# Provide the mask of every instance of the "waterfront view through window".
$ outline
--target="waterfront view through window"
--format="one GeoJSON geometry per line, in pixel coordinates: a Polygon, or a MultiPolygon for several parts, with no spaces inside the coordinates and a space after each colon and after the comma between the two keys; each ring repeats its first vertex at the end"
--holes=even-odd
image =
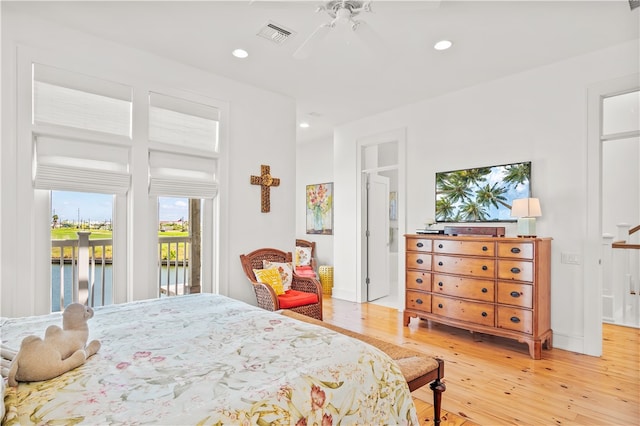
{"type": "MultiPolygon", "coordinates": [[[[112,241],[113,229],[119,225],[113,222],[114,196],[109,194],[61,191],[51,191],[51,255],[52,271],[51,278],[52,312],[61,310],[74,299],[93,306],[113,304],[112,291],[113,246],[112,241]]],[[[176,288],[186,280],[186,271],[188,267],[186,256],[189,233],[189,198],[158,197],[158,240],[165,241],[173,239],[183,241],[183,245],[159,244],[160,283],[167,283],[167,289],[164,294],[173,292],[168,289],[171,284],[176,288]]]]}

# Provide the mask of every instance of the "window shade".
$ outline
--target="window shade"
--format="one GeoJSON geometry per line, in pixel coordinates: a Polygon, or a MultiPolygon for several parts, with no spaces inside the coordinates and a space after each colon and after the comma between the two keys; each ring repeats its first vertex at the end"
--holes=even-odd
{"type": "Polygon", "coordinates": [[[149,194],[153,196],[163,196],[197,198],[213,198],[217,195],[218,185],[216,178],[217,160],[213,158],[199,157],[189,155],[150,150],[149,155],[149,194]]]}
{"type": "Polygon", "coordinates": [[[88,130],[130,137],[131,132],[132,91],[130,87],[120,84],[40,64],[33,64],[33,123],[47,123],[88,130]]]}
{"type": "Polygon", "coordinates": [[[210,152],[216,152],[218,148],[219,119],[220,115],[219,108],[178,98],[154,93],[149,93],[149,139],[153,141],[177,145],[189,148],[193,148],[210,152]]]}
{"type": "Polygon", "coordinates": [[[41,136],[35,138],[33,170],[33,184],[36,189],[77,191],[116,194],[122,194],[127,192],[130,186],[130,175],[128,166],[129,150],[125,147],[41,136]]]}

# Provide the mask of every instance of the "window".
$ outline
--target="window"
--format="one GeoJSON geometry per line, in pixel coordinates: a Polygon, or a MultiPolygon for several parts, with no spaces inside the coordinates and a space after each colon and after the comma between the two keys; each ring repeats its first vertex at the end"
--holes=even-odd
{"type": "Polygon", "coordinates": [[[187,100],[155,93],[149,93],[149,139],[153,141],[181,146],[187,148],[197,149],[214,153],[218,151],[219,115],[219,109],[214,106],[207,105],[187,100]]]}
{"type": "Polygon", "coordinates": [[[94,193],[59,191],[51,191],[51,286],[52,312],[59,311],[75,300],[94,306],[100,306],[113,303],[113,241],[112,237],[113,225],[112,217],[114,200],[113,195],[94,193]],[[88,262],[80,262],[81,256],[87,256],[88,262]]]}
{"type": "Polygon", "coordinates": [[[211,281],[213,271],[211,261],[202,262],[201,259],[211,259],[215,236],[213,221],[214,200],[218,192],[218,148],[220,112],[212,100],[209,104],[156,93],[149,93],[149,195],[158,197],[159,248],[158,261],[161,267],[158,279],[161,295],[167,295],[201,291],[203,281],[211,281]],[[188,217],[166,216],[169,210],[178,205],[188,205],[188,217]],[[168,235],[177,226],[188,230],[188,234],[168,235]]]}
{"type": "Polygon", "coordinates": [[[89,130],[130,137],[131,133],[131,124],[132,92],[131,88],[123,85],[40,64],[33,64],[33,123],[46,123],[80,129],[89,130]]]}
{"type": "Polygon", "coordinates": [[[602,135],[607,136],[636,131],[640,130],[640,91],[636,90],[630,92],[607,97],[602,100],[602,135]]]}
{"type": "MultiPolygon", "coordinates": [[[[51,222],[46,238],[37,238],[35,254],[39,277],[51,276],[52,310],[60,310],[73,300],[99,305],[157,296],[215,289],[214,276],[217,211],[220,124],[222,103],[193,94],[179,96],[148,92],[147,102],[134,101],[132,86],[30,61],[24,65],[31,70],[29,87],[21,86],[31,92],[30,115],[22,118],[32,142],[21,147],[32,157],[32,179],[35,203],[40,206],[34,219],[39,235],[43,235],[48,215],[51,222]],[[88,208],[79,203],[80,217],[63,218],[59,201],[66,194],[75,194],[86,199],[106,198],[112,213],[108,218],[93,218],[83,214],[88,208]],[[161,214],[165,203],[179,203],[185,206],[186,215],[171,219],[182,231],[173,236],[161,214]],[[68,227],[74,242],[60,238],[62,227],[68,227]],[[174,287],[152,288],[163,277],[174,287]],[[132,119],[134,110],[139,117],[147,116],[149,121],[143,123],[132,119]],[[102,235],[107,221],[111,235],[102,235]],[[171,278],[163,271],[163,267],[171,270],[171,278]],[[87,236],[76,236],[83,232],[92,232],[87,236]],[[153,280],[154,268],[159,280],[153,280]],[[175,261],[184,263],[176,268],[175,261]],[[47,202],[52,209],[44,209],[47,202]],[[174,246],[167,245],[167,237],[174,246]],[[85,261],[89,268],[81,268],[85,261]]],[[[45,284],[35,285],[36,291],[43,292],[45,284]]]]}

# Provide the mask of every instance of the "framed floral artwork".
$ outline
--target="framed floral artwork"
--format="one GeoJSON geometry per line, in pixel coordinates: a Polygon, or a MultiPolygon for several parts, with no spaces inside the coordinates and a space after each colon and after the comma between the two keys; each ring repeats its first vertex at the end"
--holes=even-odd
{"type": "Polygon", "coordinates": [[[326,183],[307,185],[306,188],[306,234],[314,234],[333,235],[333,182],[326,183]]]}

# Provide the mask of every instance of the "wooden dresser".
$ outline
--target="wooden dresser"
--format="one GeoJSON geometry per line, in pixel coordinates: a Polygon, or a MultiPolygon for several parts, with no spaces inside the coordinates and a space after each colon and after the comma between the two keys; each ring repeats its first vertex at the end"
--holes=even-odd
{"type": "Polygon", "coordinates": [[[404,324],[408,325],[412,316],[442,323],[476,332],[511,338],[528,344],[531,357],[540,360],[543,344],[547,350],[552,348],[552,331],[550,327],[550,268],[551,238],[518,238],[434,235],[406,235],[406,308],[404,314],[404,324]]]}

